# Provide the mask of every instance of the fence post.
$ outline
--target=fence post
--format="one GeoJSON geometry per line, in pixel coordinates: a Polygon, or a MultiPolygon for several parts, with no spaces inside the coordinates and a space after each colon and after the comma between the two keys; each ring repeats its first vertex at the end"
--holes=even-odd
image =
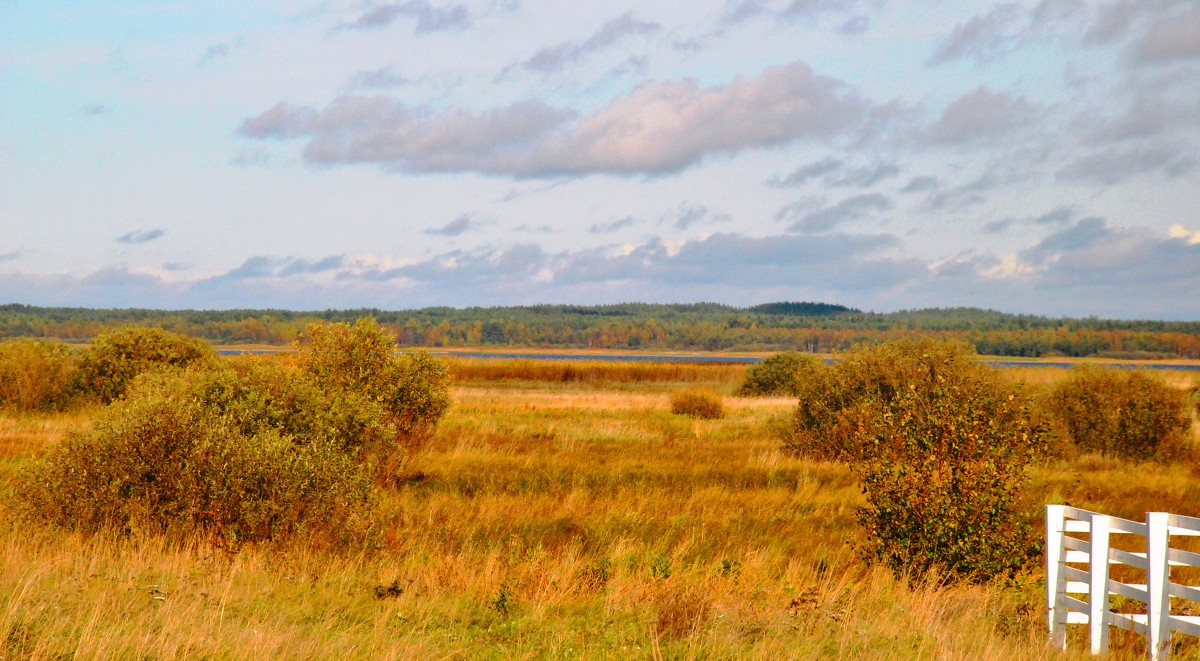
{"type": "Polygon", "coordinates": [[[1149,512],[1147,516],[1147,581],[1148,597],[1147,602],[1149,646],[1149,658],[1153,661],[1160,661],[1168,656],[1170,649],[1170,631],[1169,627],[1170,599],[1168,591],[1169,579],[1169,514],[1164,512],[1149,512]]]}
{"type": "Polygon", "coordinates": [[[1064,612],[1059,608],[1060,604],[1059,599],[1065,588],[1065,578],[1062,570],[1064,566],[1063,543],[1065,512],[1065,505],[1046,505],[1046,587],[1047,621],[1051,644],[1060,649],[1066,650],[1066,623],[1056,621],[1064,612]]]}
{"type": "Polygon", "coordinates": [[[1109,638],[1109,608],[1108,597],[1110,516],[1101,514],[1093,514],[1091,517],[1090,532],[1089,583],[1089,621],[1091,650],[1091,654],[1100,654],[1107,651],[1109,638]]]}

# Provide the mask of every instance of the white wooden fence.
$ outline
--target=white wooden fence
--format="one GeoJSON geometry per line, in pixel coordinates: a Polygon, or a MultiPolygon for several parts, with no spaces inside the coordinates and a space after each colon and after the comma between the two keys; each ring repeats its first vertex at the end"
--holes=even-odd
{"type": "Polygon", "coordinates": [[[1161,512],[1148,512],[1146,524],[1061,505],[1048,505],[1046,513],[1046,566],[1048,622],[1052,643],[1066,649],[1066,626],[1070,624],[1088,624],[1091,653],[1100,654],[1108,649],[1109,626],[1117,626],[1147,636],[1149,640],[1148,657],[1154,660],[1165,659],[1169,653],[1171,631],[1200,637],[1200,616],[1171,615],[1171,596],[1200,603],[1200,588],[1170,582],[1170,568],[1176,566],[1200,567],[1200,554],[1169,547],[1172,536],[1200,536],[1200,519],[1161,512]],[[1145,571],[1145,583],[1123,583],[1109,578],[1109,565],[1127,565],[1145,571]],[[1124,551],[1110,547],[1110,536],[1116,534],[1136,535],[1144,539],[1145,552],[1124,551]],[[1133,614],[1112,612],[1108,595],[1119,595],[1145,604],[1145,613],[1133,614]],[[1084,533],[1088,537],[1072,536],[1066,533],[1084,533]],[[1087,595],[1087,601],[1069,595],[1087,595]],[[1088,565],[1085,570],[1070,565],[1088,565]]]}

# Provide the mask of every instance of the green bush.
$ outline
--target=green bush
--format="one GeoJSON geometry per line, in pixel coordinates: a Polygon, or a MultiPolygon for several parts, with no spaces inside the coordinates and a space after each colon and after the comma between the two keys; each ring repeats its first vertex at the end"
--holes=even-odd
{"type": "Polygon", "coordinates": [[[1044,453],[1047,439],[1017,395],[1004,390],[996,382],[946,379],[929,386],[904,389],[887,401],[871,398],[860,409],[857,430],[868,449],[853,468],[860,476],[868,504],[858,516],[868,535],[863,549],[868,560],[885,564],[898,575],[920,578],[935,570],[944,581],[986,582],[998,577],[1010,577],[1037,562],[1041,540],[1020,508],[1020,493],[1026,479],[1025,468],[1044,453]]]}
{"type": "Polygon", "coordinates": [[[371,447],[371,461],[376,464],[377,477],[386,484],[397,479],[408,460],[423,447],[433,429],[450,407],[449,372],[444,362],[421,352],[397,355],[394,338],[378,326],[374,318],[364,318],[351,325],[343,323],[319,323],[309,325],[303,338],[295,344],[297,364],[318,386],[337,398],[361,402],[361,406],[380,406],[395,431],[389,436],[376,438],[371,447]]]}
{"type": "Polygon", "coordinates": [[[695,387],[676,391],[670,395],[671,413],[702,419],[721,419],[725,414],[723,401],[721,397],[710,389],[701,387],[695,387]]]}
{"type": "Polygon", "coordinates": [[[868,400],[887,403],[912,387],[924,389],[942,381],[959,383],[970,380],[986,380],[994,378],[992,369],[977,360],[973,348],[966,344],[921,338],[904,340],[878,345],[859,345],[847,352],[837,355],[834,365],[812,369],[797,385],[798,405],[792,419],[791,434],[785,441],[785,448],[815,459],[849,459],[861,456],[863,449],[855,427],[862,414],[858,409],[868,400]]]}
{"type": "Polygon", "coordinates": [[[178,535],[203,534],[224,545],[276,540],[304,534],[333,541],[344,538],[362,522],[372,503],[370,484],[361,474],[346,438],[364,428],[381,427],[368,411],[344,412],[344,404],[289,374],[290,368],[263,363],[241,368],[217,366],[170,373],[148,374],[136,380],[124,399],[109,406],[89,431],[74,433],[53,449],[46,460],[26,473],[21,490],[27,516],[68,529],[95,532],[104,529],[178,535]]]}
{"type": "Polygon", "coordinates": [[[77,367],[75,353],[69,346],[57,342],[23,339],[0,341],[0,408],[22,411],[62,409],[69,405],[77,367]]]}
{"type": "Polygon", "coordinates": [[[213,362],[217,357],[209,345],[202,341],[155,328],[129,326],[98,335],[89,348],[81,353],[77,380],[80,391],[87,396],[92,396],[107,404],[121,397],[133,379],[139,375],[156,369],[185,367],[196,364],[213,362]]]}
{"type": "Polygon", "coordinates": [[[862,550],[869,561],[882,563],[897,573],[917,578],[935,570],[945,580],[980,582],[1017,573],[1034,559],[1038,548],[1034,534],[1018,503],[1027,465],[1046,452],[1046,435],[1030,414],[1025,396],[999,379],[994,370],[979,362],[969,345],[921,339],[911,339],[870,347],[860,346],[841,356],[835,365],[804,382],[787,447],[819,458],[847,460],[858,475],[868,504],[858,516],[868,535],[862,550]]]}
{"type": "Polygon", "coordinates": [[[1182,443],[1191,425],[1186,393],[1169,385],[1158,376],[1145,371],[1122,371],[1091,366],[1073,368],[1070,376],[1050,390],[1046,403],[1047,414],[1061,432],[1079,449],[1111,456],[1135,459],[1147,459],[1164,450],[1171,450],[1182,443]]]}
{"type": "Polygon", "coordinates": [[[803,389],[806,381],[811,380],[817,374],[828,368],[824,361],[812,355],[790,351],[772,355],[748,369],[745,380],[736,393],[741,396],[797,396],[803,389]]]}

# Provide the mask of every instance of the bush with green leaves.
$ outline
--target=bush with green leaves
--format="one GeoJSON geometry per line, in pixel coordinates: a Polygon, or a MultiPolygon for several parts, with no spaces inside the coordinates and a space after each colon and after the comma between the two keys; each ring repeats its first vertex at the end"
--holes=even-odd
{"type": "Polygon", "coordinates": [[[1183,443],[1191,424],[1187,393],[1172,387],[1158,376],[1143,370],[1128,371],[1088,366],[1072,368],[1070,376],[1052,388],[1046,400],[1047,415],[1064,436],[1078,449],[1118,457],[1142,460],[1150,458],[1160,451],[1173,451],[1183,443]]]}
{"type": "Polygon", "coordinates": [[[369,317],[358,320],[354,325],[342,323],[319,323],[309,325],[305,334],[294,346],[298,367],[316,384],[335,397],[381,408],[395,431],[391,436],[376,439],[372,447],[371,459],[376,465],[377,478],[386,483],[394,481],[410,458],[423,447],[433,429],[450,407],[449,372],[444,362],[419,351],[397,356],[394,338],[369,317]]]}
{"type": "Polygon", "coordinates": [[[77,360],[74,350],[66,344],[50,341],[26,339],[0,341],[0,408],[22,411],[63,409],[70,405],[77,368],[77,360]]]}
{"type": "Polygon", "coordinates": [[[868,504],[860,513],[860,521],[868,533],[863,550],[867,558],[916,579],[936,570],[944,580],[986,581],[999,576],[1011,576],[1029,564],[1037,553],[1036,537],[1018,503],[1028,465],[1046,452],[1046,434],[1032,415],[1025,395],[999,378],[991,368],[979,362],[971,346],[924,339],[911,339],[875,346],[860,346],[842,355],[836,364],[807,382],[797,407],[789,448],[821,458],[847,460],[858,475],[868,504]]]}
{"type": "Polygon", "coordinates": [[[90,430],[73,433],[25,475],[21,490],[27,516],[69,529],[93,532],[104,530],[134,531],[183,536],[198,534],[230,547],[245,542],[277,541],[302,534],[337,542],[359,527],[372,504],[371,484],[358,467],[355,435],[387,433],[387,423],[376,410],[351,408],[304,379],[294,378],[296,370],[278,364],[259,362],[237,366],[217,365],[178,371],[146,374],[134,381],[125,398],[109,406],[90,430]]]}
{"type": "Polygon", "coordinates": [[[910,387],[926,388],[942,380],[953,382],[993,378],[993,369],[978,361],[973,348],[968,344],[920,338],[875,345],[859,345],[846,352],[836,355],[834,365],[813,365],[805,379],[797,382],[798,405],[793,416],[790,436],[784,440],[786,448],[814,459],[851,459],[861,456],[863,449],[855,432],[856,420],[863,415],[858,409],[868,400],[890,402],[910,387]]]}
{"type": "Polygon", "coordinates": [[[725,413],[723,400],[720,395],[707,388],[701,387],[693,387],[677,391],[671,394],[670,401],[672,413],[700,419],[721,419],[725,413]]]}
{"type": "Polygon", "coordinates": [[[817,377],[827,366],[823,360],[813,355],[792,351],[771,355],[748,369],[745,380],[736,393],[741,396],[797,396],[805,386],[805,382],[817,377]]]}
{"type": "Polygon", "coordinates": [[[214,362],[217,356],[209,345],[201,340],[180,335],[157,328],[129,326],[97,335],[89,348],[81,353],[77,377],[78,387],[84,396],[92,396],[107,404],[121,397],[134,378],[141,374],[158,369],[179,368],[214,362]]]}
{"type": "Polygon", "coordinates": [[[1000,577],[1011,577],[1039,560],[1040,538],[1020,505],[1021,491],[1026,481],[1026,467],[1040,458],[1046,451],[1046,435],[1036,422],[1024,400],[992,380],[940,379],[931,384],[903,389],[888,400],[870,398],[863,403],[855,427],[866,450],[852,468],[860,475],[868,505],[858,515],[868,537],[863,549],[868,560],[885,564],[898,575],[925,577],[933,570],[945,581],[985,582],[1000,577]]]}

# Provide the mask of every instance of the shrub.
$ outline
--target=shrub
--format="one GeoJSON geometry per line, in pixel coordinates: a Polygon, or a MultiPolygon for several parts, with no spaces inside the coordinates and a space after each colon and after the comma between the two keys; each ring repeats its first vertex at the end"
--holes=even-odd
{"type": "Polygon", "coordinates": [[[1079,449],[1124,458],[1145,459],[1182,442],[1191,425],[1186,393],[1172,387],[1156,375],[1143,371],[1121,371],[1090,366],[1073,368],[1070,376],[1052,389],[1047,399],[1047,413],[1061,432],[1079,449]]]}
{"type": "Polygon", "coordinates": [[[1025,396],[1005,386],[992,369],[977,361],[969,345],[922,339],[910,339],[871,347],[859,346],[844,355],[835,365],[805,382],[793,422],[789,448],[824,458],[850,460],[868,503],[858,516],[868,535],[862,550],[869,561],[883,563],[897,573],[920,578],[933,569],[947,580],[984,581],[1014,574],[1029,563],[1037,549],[1033,533],[1017,504],[1027,465],[1045,452],[1046,436],[1030,415],[1025,396]]]}
{"type": "Polygon", "coordinates": [[[80,355],[78,378],[78,385],[83,394],[93,396],[106,404],[120,398],[136,376],[156,369],[185,367],[196,364],[213,362],[216,357],[210,346],[200,340],[179,335],[161,329],[129,326],[98,335],[87,350],[80,355]]]}
{"type": "Polygon", "coordinates": [[[397,356],[394,338],[380,328],[374,318],[362,318],[352,326],[344,323],[318,323],[309,325],[305,334],[295,345],[297,364],[317,385],[336,398],[357,401],[363,406],[379,406],[395,429],[390,436],[379,438],[371,447],[371,461],[375,463],[378,478],[385,483],[394,481],[409,458],[421,449],[435,426],[449,408],[449,373],[444,362],[421,351],[397,356]]]}
{"type": "Polygon", "coordinates": [[[745,380],[736,393],[741,396],[797,396],[802,390],[806,382],[828,367],[824,361],[812,355],[790,351],[774,354],[748,369],[745,380]]]}
{"type": "Polygon", "coordinates": [[[670,399],[672,413],[703,419],[721,419],[725,414],[722,398],[710,389],[699,387],[695,387],[673,392],[670,399]]]}
{"type": "Polygon", "coordinates": [[[997,577],[1011,577],[1037,560],[1040,549],[1039,538],[1019,508],[1020,491],[1025,482],[1025,468],[1045,451],[1045,435],[1017,396],[986,380],[957,382],[946,379],[925,387],[910,386],[887,401],[873,398],[864,403],[855,428],[869,448],[853,467],[860,476],[868,504],[858,516],[868,535],[863,551],[869,561],[884,563],[898,575],[922,577],[935,570],[946,581],[985,582],[997,577]]]}
{"type": "Polygon", "coordinates": [[[342,538],[362,522],[371,502],[370,485],[354,464],[355,454],[347,451],[343,435],[372,424],[367,413],[354,416],[335,412],[341,404],[298,380],[286,378],[283,366],[260,364],[245,370],[221,367],[139,377],[124,399],[108,407],[91,430],[72,434],[23,477],[24,510],[29,517],[69,529],[91,532],[107,529],[180,535],[203,534],[224,545],[284,539],[302,533],[334,540],[342,538]]]}
{"type": "Polygon", "coordinates": [[[798,405],[792,420],[791,436],[785,441],[785,447],[797,453],[820,459],[848,459],[860,456],[862,449],[855,431],[856,420],[864,414],[857,410],[865,401],[872,400],[886,404],[911,387],[925,389],[944,380],[953,383],[992,378],[992,369],[977,361],[973,348],[963,343],[922,339],[904,340],[872,346],[859,345],[838,356],[834,366],[815,367],[797,385],[798,405]]]}
{"type": "Polygon", "coordinates": [[[65,408],[70,402],[77,366],[74,351],[63,343],[26,339],[0,341],[0,408],[24,411],[65,408]]]}

